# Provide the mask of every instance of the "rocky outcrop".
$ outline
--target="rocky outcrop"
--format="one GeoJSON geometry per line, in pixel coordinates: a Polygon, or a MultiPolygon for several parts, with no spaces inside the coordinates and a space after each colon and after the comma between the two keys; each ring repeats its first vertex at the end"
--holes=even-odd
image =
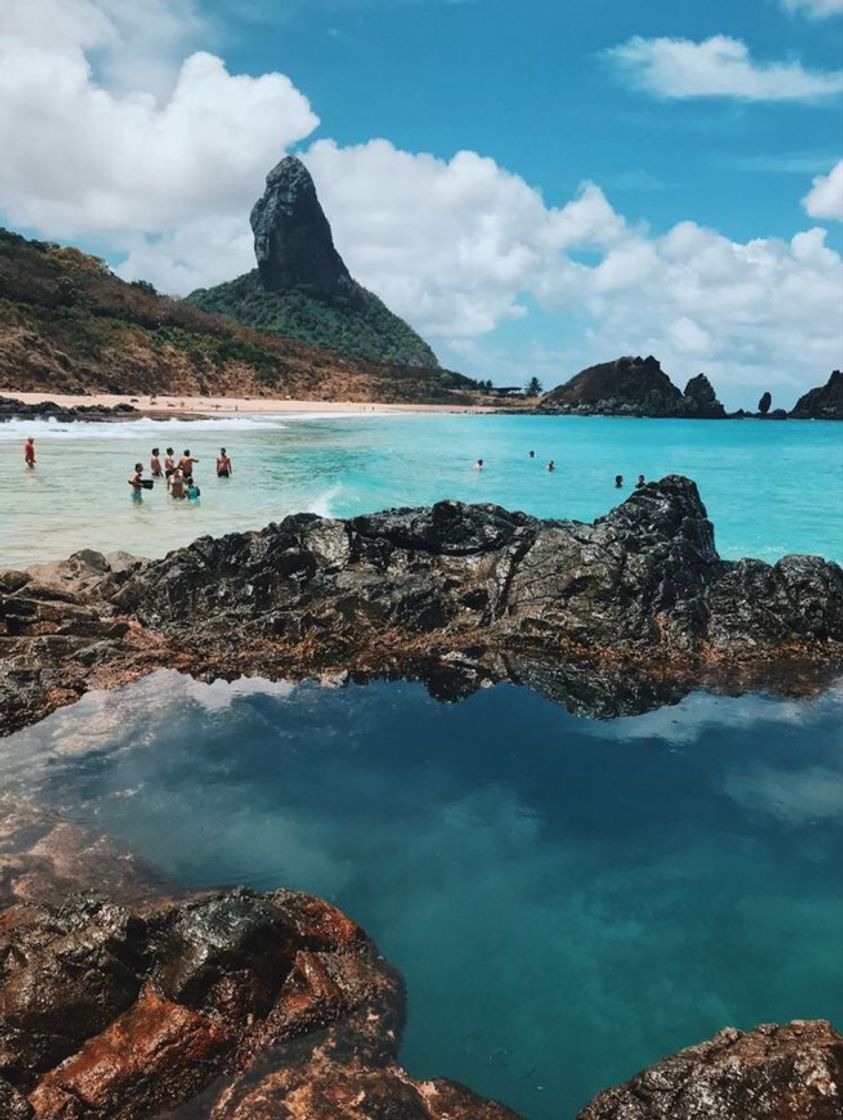
{"type": "Polygon", "coordinates": [[[758,405],[758,412],[760,416],[765,416],[770,410],[772,402],[772,397],[770,391],[765,391],[759,400],[758,405]]]}
{"type": "Polygon", "coordinates": [[[583,370],[563,385],[552,390],[541,399],[541,410],[584,415],[591,414],[667,418],[724,418],[726,414],[706,376],[702,373],[689,380],[683,395],[661,368],[659,361],[651,355],[645,358],[627,356],[583,370]]]}
{"type": "Polygon", "coordinates": [[[728,1027],[709,1041],[687,1048],[647,1069],[626,1083],[601,1093],[578,1114],[578,1120],[796,1120],[839,1120],[843,1113],[843,1038],[828,1022],[820,1021],[795,1021],[781,1026],[768,1023],[746,1033],[728,1027]]]}
{"type": "Polygon", "coordinates": [[[800,397],[790,414],[793,418],[804,419],[824,419],[843,420],[843,371],[837,370],[832,372],[827,383],[823,386],[815,388],[800,397]]]}
{"type": "Polygon", "coordinates": [[[694,416],[705,419],[724,419],[727,415],[724,407],[717,398],[714,389],[705,374],[701,373],[689,380],[683,394],[684,400],[689,416],[694,416]]]}
{"type": "MultiPolygon", "coordinates": [[[[250,212],[258,270],[212,288],[194,291],[187,299],[207,311],[230,317],[249,326],[312,343],[336,354],[363,361],[386,362],[435,371],[439,363],[427,343],[376,296],[354,281],[334,245],[330,226],[319,201],[311,175],[300,159],[290,156],[281,160],[266,178],[266,190],[250,212]]],[[[442,372],[443,382],[459,376],[442,372]]],[[[474,385],[464,378],[465,388],[474,385]]]]}
{"type": "Polygon", "coordinates": [[[712,527],[693,481],[674,476],[646,485],[593,525],[569,521],[544,521],[495,507],[446,502],[420,510],[395,510],[345,521],[301,514],[256,532],[201,539],[155,563],[82,552],[68,562],[0,576],[0,728],[10,730],[91,688],[109,687],[164,665],[209,677],[259,674],[274,678],[326,673],[431,676],[459,692],[488,680],[531,679],[588,709],[588,675],[594,675],[602,715],[616,689],[628,711],[640,697],[646,706],[722,675],[731,688],[796,667],[808,678],[840,663],[843,652],[843,569],[814,556],[787,556],[772,566],[758,560],[722,561],[716,552],[712,527]]]}
{"type": "Polygon", "coordinates": [[[318,199],[312,178],[303,163],[295,157],[285,157],[267,175],[265,192],[253,207],[250,218],[259,273],[265,290],[276,291],[305,285],[331,293],[351,286],[351,276],[334,246],[330,226],[318,199]]]}
{"type": "Polygon", "coordinates": [[[82,420],[89,422],[106,421],[129,418],[138,411],[131,404],[121,403],[111,407],[98,405],[82,405],[71,407],[63,407],[52,401],[46,401],[34,403],[26,403],[16,399],[0,396],[0,422],[15,420],[54,420],[58,422],[70,422],[82,420]]]}

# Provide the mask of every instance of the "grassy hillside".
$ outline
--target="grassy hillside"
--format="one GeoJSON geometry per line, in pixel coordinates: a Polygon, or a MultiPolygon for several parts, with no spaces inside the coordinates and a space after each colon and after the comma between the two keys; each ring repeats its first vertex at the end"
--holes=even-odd
{"type": "Polygon", "coordinates": [[[299,288],[283,291],[265,291],[256,270],[210,289],[198,289],[187,298],[205,311],[230,317],[241,323],[259,330],[296,338],[330,351],[364,361],[386,362],[430,368],[438,365],[434,352],[404,321],[390,311],[379,298],[355,282],[340,294],[330,294],[299,288]]]}
{"type": "Polygon", "coordinates": [[[372,363],[339,357],[296,340],[265,334],[209,314],[185,301],[162,296],[144,282],[126,283],[115,276],[104,262],[75,249],[27,239],[0,228],[0,388],[21,391],[148,393],[221,394],[319,399],[474,403],[477,399],[474,381],[442,369],[372,363]]]}

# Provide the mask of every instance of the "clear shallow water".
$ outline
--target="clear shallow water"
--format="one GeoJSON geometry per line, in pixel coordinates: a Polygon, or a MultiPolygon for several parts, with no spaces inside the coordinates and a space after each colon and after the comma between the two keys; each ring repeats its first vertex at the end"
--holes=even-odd
{"type": "Polygon", "coordinates": [[[0,424],[0,567],[59,558],[78,548],[121,549],[154,557],[207,533],[256,528],[300,509],[342,517],[397,505],[420,505],[444,498],[494,502],[542,516],[590,520],[608,511],[629,489],[640,472],[653,479],[676,471],[696,479],[715,525],[722,556],[755,556],[772,561],[789,552],[812,552],[843,562],[843,425],[826,422],[715,422],[559,417],[357,415],[309,420],[207,420],[192,423],[134,421],[119,425],[0,424]],[[126,480],[137,458],[147,464],[151,447],[188,448],[202,460],[196,472],[203,492],[199,505],[173,502],[161,488],[133,503],[126,480]],[[234,457],[234,479],[216,480],[212,462],[221,443],[234,457]],[[35,473],[23,468],[22,442],[34,433],[40,462],[35,473]],[[628,486],[621,493],[612,484],[616,473],[624,474],[628,486]],[[470,468],[478,456],[488,463],[482,474],[470,468]],[[549,457],[555,459],[558,472],[549,475],[544,468],[549,457]]]}
{"type": "Polygon", "coordinates": [[[843,683],[815,700],[797,702],[749,696],[733,700],[698,692],[672,708],[610,722],[583,721],[523,689],[499,685],[454,706],[439,706],[417,684],[387,683],[336,691],[255,681],[206,685],[164,671],[117,693],[92,695],[3,743],[0,785],[57,806],[75,819],[117,835],[193,887],[240,881],[262,889],[284,884],[328,896],[364,924],[408,979],[409,1016],[403,1059],[414,1076],[454,1076],[537,1120],[569,1118],[595,1091],[728,1024],[750,1027],[762,1021],[821,1016],[843,1022],[843,752],[840,741],[843,683]]]}

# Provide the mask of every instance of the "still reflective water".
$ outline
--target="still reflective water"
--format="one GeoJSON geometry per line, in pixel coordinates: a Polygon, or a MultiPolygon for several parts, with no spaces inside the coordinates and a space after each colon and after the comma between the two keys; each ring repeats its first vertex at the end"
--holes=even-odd
{"type": "Polygon", "coordinates": [[[506,1102],[532,1120],[569,1118],[595,1091],[730,1023],[747,1029],[762,1021],[821,1016],[843,1022],[843,753],[840,738],[843,684],[801,703],[753,695],[735,699],[699,692],[655,713],[603,722],[583,720],[525,690],[505,685],[479,692],[460,704],[442,707],[415,683],[382,683],[339,690],[247,680],[208,686],[166,671],[133,686],[92,696],[3,742],[0,786],[58,807],[74,819],[118,836],[191,887],[243,882],[259,889],[287,885],[328,896],[364,925],[407,978],[410,1008],[403,1059],[414,1076],[449,1075],[506,1102]]]}

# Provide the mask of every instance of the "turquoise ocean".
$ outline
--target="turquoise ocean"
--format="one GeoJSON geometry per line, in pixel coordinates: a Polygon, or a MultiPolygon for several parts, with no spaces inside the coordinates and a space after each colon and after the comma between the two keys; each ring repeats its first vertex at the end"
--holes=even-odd
{"type": "MultiPolygon", "coordinates": [[[[809,699],[697,692],[652,713],[612,720],[587,720],[512,684],[485,689],[457,704],[441,705],[417,682],[384,682],[338,688],[251,679],[207,685],[165,669],[121,691],[92,695],[2,742],[0,789],[54,806],[68,817],[119,837],[189,887],[244,883],[263,890],[286,884],[329,897],[364,925],[408,980],[408,1018],[402,1058],[413,1076],[449,1075],[509,1104],[530,1120],[569,1120],[594,1092],[723,1027],[819,1016],[843,1025],[843,680],[809,699]]],[[[503,504],[546,516],[590,519],[618,501],[614,480],[681,472],[698,481],[723,556],[776,557],[801,550],[843,561],[843,427],[828,423],[694,422],[456,416],[374,416],[343,419],[58,426],[0,426],[0,566],[55,559],[83,546],[157,554],[207,532],[256,527],[299,508],[338,515],[452,497],[503,504]],[[133,504],[124,479],[155,443],[198,454],[202,499],[192,508],[158,490],[133,504]],[[235,476],[218,482],[210,467],[220,443],[233,455],[235,476]],[[20,445],[28,433],[36,436],[39,468],[27,476],[20,445]]]]}

